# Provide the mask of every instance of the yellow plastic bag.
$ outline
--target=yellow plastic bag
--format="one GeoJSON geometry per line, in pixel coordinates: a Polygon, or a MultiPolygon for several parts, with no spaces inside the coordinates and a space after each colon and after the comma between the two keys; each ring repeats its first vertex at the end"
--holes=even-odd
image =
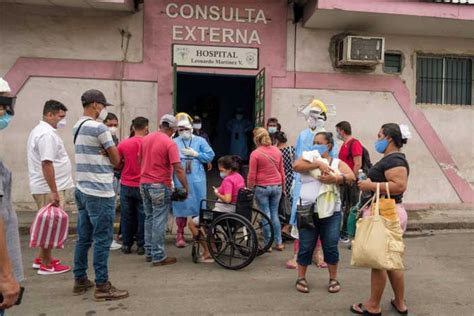
{"type": "MultiPolygon", "coordinates": [[[[379,211],[381,216],[388,220],[393,221],[399,220],[398,214],[396,208],[396,204],[395,199],[392,199],[390,195],[388,182],[385,182],[387,197],[380,198],[379,207],[379,211]]],[[[376,203],[372,203],[372,214],[376,213],[375,212],[374,210],[376,206],[376,203]]],[[[379,182],[376,186],[380,186],[379,182]]]]}
{"type": "Polygon", "coordinates": [[[378,183],[376,193],[372,199],[374,207],[371,216],[359,219],[357,223],[357,227],[354,241],[352,243],[352,252],[351,265],[361,267],[384,270],[400,270],[404,269],[403,258],[405,247],[403,240],[403,233],[398,218],[395,220],[390,220],[381,216],[379,211],[380,203],[380,186],[378,183]]]}

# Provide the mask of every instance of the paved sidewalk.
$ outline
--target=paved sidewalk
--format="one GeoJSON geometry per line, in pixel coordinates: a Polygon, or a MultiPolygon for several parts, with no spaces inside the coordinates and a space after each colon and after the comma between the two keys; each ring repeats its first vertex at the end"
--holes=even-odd
{"type": "MultiPolygon", "coordinates": [[[[310,267],[307,275],[311,291],[308,295],[296,292],[294,288],[296,277],[295,271],[284,269],[285,260],[291,255],[291,245],[283,252],[275,252],[256,258],[251,265],[241,271],[228,271],[214,264],[192,264],[190,256],[191,248],[177,249],[168,242],[167,251],[178,258],[178,264],[162,267],[152,267],[136,254],[125,255],[117,251],[112,252],[110,258],[110,279],[116,286],[130,291],[130,297],[126,300],[99,303],[93,300],[93,291],[81,296],[72,296],[73,273],[51,276],[39,276],[29,266],[37,251],[28,249],[25,236],[23,241],[24,263],[27,275],[26,290],[23,305],[7,312],[8,316],[20,316],[39,315],[43,316],[110,315],[278,315],[351,315],[349,305],[363,301],[369,294],[370,270],[350,267],[350,251],[341,245],[341,260],[338,278],[342,286],[341,293],[330,295],[327,291],[328,274],[326,270],[310,267]]],[[[473,248],[474,242],[474,230],[458,230],[453,232],[435,231],[432,235],[406,239],[407,248],[406,261],[406,297],[411,315],[471,315],[474,308],[473,274],[474,260],[473,248]]],[[[72,263],[73,238],[70,238],[64,250],[53,252],[67,264],[72,263]]],[[[383,315],[397,315],[390,307],[391,290],[388,284],[383,297],[383,315]]],[[[90,278],[94,278],[93,271],[89,270],[90,278]]]]}

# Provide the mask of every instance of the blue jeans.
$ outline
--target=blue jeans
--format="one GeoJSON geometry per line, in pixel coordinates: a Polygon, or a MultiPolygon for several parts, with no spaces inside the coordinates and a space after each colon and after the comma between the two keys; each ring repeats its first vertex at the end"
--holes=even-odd
{"type": "Polygon", "coordinates": [[[134,238],[136,237],[138,247],[144,247],[144,224],[145,218],[143,206],[143,202],[139,187],[132,187],[121,184],[120,188],[121,221],[122,238],[124,247],[125,246],[131,247],[134,242],[134,238]]]}
{"type": "Polygon", "coordinates": [[[76,243],[74,257],[74,275],[75,279],[82,279],[87,277],[88,259],[88,252],[91,246],[94,242],[93,255],[93,265],[95,272],[95,280],[96,284],[105,284],[108,280],[108,262],[110,247],[113,237],[113,224],[115,216],[115,198],[98,197],[85,194],[76,189],[75,196],[78,212],[77,232],[78,236],[76,243]]]}
{"type": "MultiPolygon", "coordinates": [[[[276,244],[278,245],[282,244],[281,230],[281,226],[279,218],[278,210],[282,192],[282,187],[277,185],[271,186],[256,186],[255,193],[255,197],[256,203],[258,208],[263,212],[270,218],[274,228],[275,240],[276,244]]],[[[265,242],[267,242],[270,237],[270,227],[267,225],[265,225],[263,230],[265,242]]]]}
{"type": "Polygon", "coordinates": [[[337,264],[339,260],[339,256],[338,245],[340,234],[341,216],[341,212],[335,212],[332,216],[322,219],[314,218],[315,229],[299,229],[299,249],[297,257],[297,264],[304,266],[312,265],[312,258],[314,249],[315,249],[318,238],[320,238],[324,255],[324,259],[326,263],[333,265],[337,264]]]}
{"type": "Polygon", "coordinates": [[[141,184],[140,191],[142,196],[145,216],[145,255],[153,260],[151,262],[161,262],[167,258],[165,251],[165,241],[167,217],[171,210],[171,193],[169,188],[163,184],[141,184]]]}

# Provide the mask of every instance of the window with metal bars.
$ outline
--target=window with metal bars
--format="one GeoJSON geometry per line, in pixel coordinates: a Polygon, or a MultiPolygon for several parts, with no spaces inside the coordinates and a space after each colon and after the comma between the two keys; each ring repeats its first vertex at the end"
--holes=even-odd
{"type": "Polygon", "coordinates": [[[384,56],[384,63],[383,68],[384,72],[389,73],[401,73],[402,69],[402,55],[399,53],[385,53],[384,56]]]}
{"type": "Polygon", "coordinates": [[[416,103],[440,104],[461,105],[472,105],[473,57],[426,56],[417,55],[416,90],[416,103]]]}

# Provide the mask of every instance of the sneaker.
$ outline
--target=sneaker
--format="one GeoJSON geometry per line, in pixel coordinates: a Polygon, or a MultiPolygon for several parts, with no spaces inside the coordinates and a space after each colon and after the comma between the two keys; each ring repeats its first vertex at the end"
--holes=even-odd
{"type": "Polygon", "coordinates": [[[145,251],[144,247],[140,247],[140,245],[137,249],[137,254],[140,255],[144,255],[145,253],[145,251]]]}
{"type": "Polygon", "coordinates": [[[184,238],[184,235],[182,233],[178,233],[176,239],[175,246],[178,248],[182,248],[186,247],[187,244],[184,238]]]}
{"type": "Polygon", "coordinates": [[[41,264],[37,274],[42,275],[49,275],[65,273],[71,270],[71,267],[66,265],[56,264],[55,265],[51,264],[48,266],[41,264]]]}
{"type": "Polygon", "coordinates": [[[128,297],[129,295],[128,291],[124,290],[120,290],[114,287],[110,282],[108,282],[104,283],[106,284],[96,285],[95,292],[94,296],[96,301],[103,301],[118,300],[123,299],[128,297]]]}
{"type": "Polygon", "coordinates": [[[131,252],[131,247],[127,246],[122,246],[121,250],[123,254],[131,254],[132,250],[131,252]]]}
{"type": "Polygon", "coordinates": [[[347,244],[351,242],[350,238],[349,238],[346,236],[341,236],[339,240],[340,244],[341,243],[347,244]]]}
{"type": "Polygon", "coordinates": [[[88,289],[94,287],[94,283],[91,281],[86,277],[87,278],[81,279],[76,279],[74,284],[73,291],[73,295],[81,295],[85,293],[88,289]]]}
{"type": "Polygon", "coordinates": [[[161,266],[173,264],[177,262],[177,259],[174,257],[167,257],[167,258],[161,261],[157,262],[152,262],[152,265],[155,266],[161,266]]]}
{"type": "Polygon", "coordinates": [[[110,250],[118,250],[122,248],[122,245],[117,242],[118,241],[113,240],[110,247],[110,250]]]}
{"type": "MultiPolygon", "coordinates": [[[[37,257],[36,257],[33,262],[32,267],[34,269],[40,269],[42,262],[41,258],[37,257]]],[[[60,259],[54,258],[52,258],[51,263],[51,264],[56,265],[56,264],[60,264],[60,259]]]]}

